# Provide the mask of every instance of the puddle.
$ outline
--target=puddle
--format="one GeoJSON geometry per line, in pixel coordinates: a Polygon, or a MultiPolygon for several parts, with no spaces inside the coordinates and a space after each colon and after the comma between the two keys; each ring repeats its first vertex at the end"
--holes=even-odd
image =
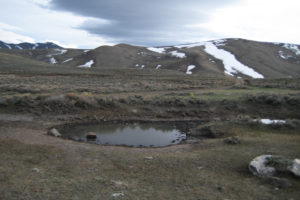
{"type": "Polygon", "coordinates": [[[159,147],[172,145],[181,143],[182,141],[186,140],[186,134],[174,125],[167,123],[132,123],[128,124],[120,123],[102,123],[97,125],[78,125],[64,128],[61,132],[63,138],[79,141],[97,144],[110,145],[117,145],[135,147],[159,147]],[[86,139],[88,138],[94,138],[92,139],[86,139]]]}

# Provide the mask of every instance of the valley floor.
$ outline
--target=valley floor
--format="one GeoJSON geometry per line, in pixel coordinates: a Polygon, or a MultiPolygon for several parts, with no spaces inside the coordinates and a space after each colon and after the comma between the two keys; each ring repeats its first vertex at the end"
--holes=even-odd
{"type": "MultiPolygon", "coordinates": [[[[69,74],[31,74],[25,76],[17,73],[0,74],[0,199],[144,199],[205,199],[256,200],[277,199],[296,200],[300,195],[300,181],[292,175],[281,175],[291,182],[292,186],[285,189],[278,188],[264,180],[254,176],[248,171],[248,164],[255,157],[264,154],[280,155],[293,159],[300,156],[300,122],[300,96],[298,79],[259,80],[237,80],[229,78],[214,78],[180,75],[160,75],[124,73],[121,71],[79,75],[69,74]],[[184,121],[193,128],[199,124],[212,126],[217,130],[221,130],[222,134],[207,138],[196,143],[187,143],[161,148],[134,148],[96,145],[77,142],[47,135],[48,130],[54,127],[61,127],[67,124],[88,123],[99,123],[110,120],[133,121],[184,121]],[[269,126],[253,123],[253,119],[262,118],[287,120],[289,124],[281,126],[269,126]],[[242,143],[233,145],[225,143],[223,139],[236,135],[242,143]]],[[[191,135],[199,136],[190,129],[191,135]]]]}

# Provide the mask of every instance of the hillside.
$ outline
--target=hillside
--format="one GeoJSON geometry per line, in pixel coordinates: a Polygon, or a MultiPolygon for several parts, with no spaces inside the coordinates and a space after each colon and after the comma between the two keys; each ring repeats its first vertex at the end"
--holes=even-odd
{"type": "Polygon", "coordinates": [[[259,42],[241,39],[224,39],[205,42],[174,46],[156,47],[143,47],[124,44],[120,44],[113,46],[102,46],[92,50],[55,48],[51,49],[32,49],[22,50],[14,48],[13,50],[7,49],[0,49],[0,52],[12,54],[16,54],[20,56],[53,64],[77,68],[112,69],[125,69],[129,68],[143,70],[172,70],[188,74],[198,74],[202,76],[233,76],[237,78],[295,78],[300,77],[300,46],[295,44],[273,43],[259,42]]]}

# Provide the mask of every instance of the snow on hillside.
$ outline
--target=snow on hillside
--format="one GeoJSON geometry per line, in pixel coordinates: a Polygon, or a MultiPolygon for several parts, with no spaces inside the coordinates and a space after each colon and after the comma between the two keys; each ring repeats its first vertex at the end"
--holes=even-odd
{"type": "Polygon", "coordinates": [[[284,120],[278,120],[264,119],[256,120],[256,119],[252,121],[256,122],[257,122],[257,121],[263,124],[269,125],[274,124],[283,124],[287,122],[284,120]]]}
{"type": "Polygon", "coordinates": [[[172,51],[170,52],[172,56],[180,58],[186,58],[186,54],[184,53],[183,53],[176,51],[172,51]]]}
{"type": "Polygon", "coordinates": [[[163,66],[159,64],[160,65],[157,65],[156,69],[155,67],[156,70],[162,67],[163,66]]]}
{"type": "Polygon", "coordinates": [[[83,68],[91,68],[94,63],[94,60],[91,60],[87,62],[83,65],[79,65],[78,67],[83,68]]]}
{"type": "Polygon", "coordinates": [[[191,73],[192,75],[192,70],[197,67],[194,65],[189,65],[187,68],[186,74],[190,75],[191,73]]]}
{"type": "Polygon", "coordinates": [[[225,73],[230,75],[233,76],[237,73],[241,73],[249,76],[253,78],[264,78],[264,76],[260,74],[251,68],[241,63],[236,59],[234,55],[229,52],[222,49],[217,48],[217,46],[212,42],[205,42],[204,44],[206,52],[211,55],[218,59],[222,60],[225,68],[225,73]]]}
{"type": "Polygon", "coordinates": [[[150,51],[152,51],[158,53],[165,53],[166,49],[166,48],[152,47],[150,47],[146,48],[150,51]]]}
{"type": "Polygon", "coordinates": [[[70,58],[66,60],[61,63],[65,63],[73,60],[73,58],[70,58]]]}
{"type": "Polygon", "coordinates": [[[204,46],[205,48],[204,50],[209,54],[213,56],[218,59],[222,60],[225,68],[225,73],[230,75],[233,76],[238,73],[241,73],[249,76],[253,78],[264,78],[264,76],[260,74],[251,68],[243,64],[237,60],[233,54],[229,52],[222,49],[219,49],[218,46],[224,46],[226,41],[228,41],[225,39],[221,39],[223,40],[216,40],[207,42],[195,43],[192,44],[178,45],[174,47],[179,48],[191,48],[195,47],[204,46]]]}
{"type": "Polygon", "coordinates": [[[50,58],[50,63],[52,64],[56,64],[57,62],[55,58],[53,57],[50,58]]]}
{"type": "Polygon", "coordinates": [[[284,46],[282,46],[289,50],[293,51],[296,55],[300,55],[300,50],[298,46],[294,44],[284,44],[284,46]]]}
{"type": "Polygon", "coordinates": [[[12,47],[10,45],[6,44],[4,45],[8,47],[8,49],[12,49],[12,47]]]}
{"type": "Polygon", "coordinates": [[[31,48],[34,50],[40,45],[38,44],[33,44],[35,45],[31,48]]]}

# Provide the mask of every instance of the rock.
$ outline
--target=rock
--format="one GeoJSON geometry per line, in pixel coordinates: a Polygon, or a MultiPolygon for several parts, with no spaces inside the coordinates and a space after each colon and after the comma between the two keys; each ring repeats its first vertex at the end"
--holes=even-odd
{"type": "Polygon", "coordinates": [[[116,187],[126,187],[129,185],[127,183],[120,181],[111,180],[111,183],[116,187]]]}
{"type": "Polygon", "coordinates": [[[144,159],[149,160],[153,160],[153,157],[149,156],[145,157],[144,158],[144,159]]]}
{"type": "Polygon", "coordinates": [[[38,168],[34,168],[31,170],[37,173],[41,172],[40,171],[38,168]]]}
{"type": "Polygon", "coordinates": [[[104,181],[105,180],[101,177],[95,177],[94,180],[100,182],[104,181]]]}
{"type": "Polygon", "coordinates": [[[93,132],[89,132],[86,136],[86,138],[90,140],[94,140],[97,139],[97,135],[93,132]]]}
{"type": "Polygon", "coordinates": [[[236,145],[236,144],[240,144],[241,142],[239,138],[237,137],[229,137],[227,138],[223,141],[227,144],[236,145]]]}
{"type": "Polygon", "coordinates": [[[53,128],[47,132],[49,133],[47,134],[57,137],[61,137],[61,135],[57,129],[53,128]]]}
{"type": "Polygon", "coordinates": [[[124,196],[124,193],[122,192],[118,193],[115,193],[111,195],[113,198],[121,197],[124,196]]]}
{"type": "Polygon", "coordinates": [[[268,177],[267,180],[268,182],[278,188],[287,188],[292,186],[292,185],[288,179],[284,178],[272,177],[268,177]]]}
{"type": "Polygon", "coordinates": [[[254,175],[260,177],[269,177],[273,175],[276,171],[277,170],[273,167],[267,166],[269,161],[272,157],[272,155],[262,155],[257,157],[253,160],[250,162],[249,167],[250,172],[254,175]]]}
{"type": "Polygon", "coordinates": [[[294,159],[291,165],[291,166],[288,167],[289,171],[292,172],[295,176],[300,177],[300,159],[294,159]]]}
{"type": "Polygon", "coordinates": [[[277,172],[284,173],[290,173],[289,167],[290,169],[292,165],[292,163],[293,161],[290,159],[288,159],[282,156],[272,156],[272,157],[268,159],[268,161],[267,165],[271,167],[274,167],[275,168],[277,172]]]}

